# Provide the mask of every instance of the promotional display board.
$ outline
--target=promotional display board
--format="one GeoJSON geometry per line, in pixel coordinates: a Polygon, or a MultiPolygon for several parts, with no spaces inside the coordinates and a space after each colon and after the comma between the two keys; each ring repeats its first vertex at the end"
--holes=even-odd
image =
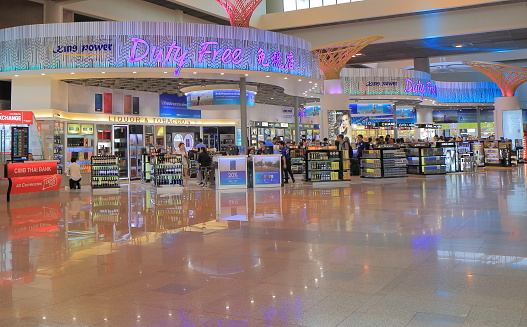
{"type": "Polygon", "coordinates": [[[25,177],[21,177],[11,178],[10,194],[13,195],[14,194],[33,193],[45,191],[59,191],[62,179],[61,175],[55,175],[33,176],[25,177]]]}
{"type": "Polygon", "coordinates": [[[350,104],[349,107],[351,111],[351,114],[374,115],[385,114],[392,114],[393,108],[393,104],[371,104],[361,103],[359,104],[350,104]]]}
{"type": "Polygon", "coordinates": [[[503,133],[505,138],[511,140],[519,140],[523,139],[523,132],[522,111],[520,110],[507,110],[503,112],[503,117],[502,115],[503,123],[503,133]]]}
{"type": "MultiPolygon", "coordinates": [[[[101,22],[49,24],[21,26],[0,30],[0,71],[90,68],[164,67],[172,68],[175,76],[179,75],[182,68],[202,68],[273,72],[318,78],[320,76],[317,60],[312,52],[310,43],[300,38],[269,31],[211,24],[170,23],[166,22],[138,22],[101,21],[101,22]]],[[[103,112],[111,112],[111,106],[107,106],[107,96],[103,95],[103,112]]]]}
{"type": "Polygon", "coordinates": [[[344,137],[349,137],[350,141],[352,138],[352,131],[350,115],[350,110],[328,110],[328,123],[329,139],[336,139],[337,135],[344,135],[344,137]]]}
{"type": "MultiPolygon", "coordinates": [[[[240,105],[240,90],[204,90],[202,91],[198,91],[188,92],[186,101],[188,108],[196,106],[215,105],[240,105]]],[[[246,102],[247,106],[255,106],[255,93],[251,91],[246,91],[246,102]]]]}
{"type": "Polygon", "coordinates": [[[227,156],[225,157],[217,157],[218,164],[218,168],[216,171],[216,183],[218,189],[231,188],[247,188],[247,156],[227,156]]]}
{"type": "Polygon", "coordinates": [[[280,187],[282,178],[281,177],[282,166],[281,161],[281,155],[258,155],[252,156],[253,164],[253,184],[254,188],[263,187],[280,187]]]}

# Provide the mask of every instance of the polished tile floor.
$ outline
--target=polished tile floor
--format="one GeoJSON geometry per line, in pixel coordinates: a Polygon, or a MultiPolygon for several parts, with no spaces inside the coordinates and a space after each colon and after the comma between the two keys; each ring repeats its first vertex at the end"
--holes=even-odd
{"type": "Polygon", "coordinates": [[[116,193],[89,190],[61,191],[60,197],[0,205],[0,326],[342,326],[527,326],[527,217],[526,166],[515,169],[488,170],[474,174],[455,174],[422,178],[375,180],[356,179],[352,181],[309,185],[298,183],[275,189],[217,191],[192,186],[185,190],[155,189],[137,182],[124,186],[116,193]]]}

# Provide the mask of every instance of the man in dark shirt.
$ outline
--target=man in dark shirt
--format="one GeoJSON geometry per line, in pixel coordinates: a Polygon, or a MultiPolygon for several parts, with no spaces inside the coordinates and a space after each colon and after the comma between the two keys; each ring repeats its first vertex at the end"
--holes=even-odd
{"type": "Polygon", "coordinates": [[[362,156],[362,154],[366,146],[366,142],[364,142],[363,137],[364,136],[359,134],[357,137],[357,159],[361,160],[360,159],[362,156]]]}
{"type": "Polygon", "coordinates": [[[283,176],[284,184],[287,184],[289,179],[289,175],[291,176],[293,183],[295,183],[295,179],[291,168],[291,161],[290,152],[289,148],[285,145],[284,141],[280,141],[278,142],[282,157],[282,164],[283,176]]]}
{"type": "Polygon", "coordinates": [[[209,169],[212,160],[208,153],[206,148],[204,147],[199,148],[200,152],[197,159],[197,167],[200,171],[200,177],[201,181],[200,181],[199,185],[204,185],[206,181],[205,182],[205,178],[204,169],[209,169]]]}

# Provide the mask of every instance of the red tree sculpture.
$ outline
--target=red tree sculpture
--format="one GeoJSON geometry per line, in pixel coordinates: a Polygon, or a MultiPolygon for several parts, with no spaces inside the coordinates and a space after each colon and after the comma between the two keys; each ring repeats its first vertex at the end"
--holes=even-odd
{"type": "Polygon", "coordinates": [[[230,20],[231,26],[244,27],[249,27],[250,19],[254,11],[261,2],[263,0],[215,0],[224,8],[228,15],[230,20]]]}
{"type": "Polygon", "coordinates": [[[469,61],[465,61],[464,64],[472,67],[485,74],[500,87],[503,97],[513,97],[518,87],[522,84],[527,81],[527,69],[519,67],[497,64],[469,61]]]}

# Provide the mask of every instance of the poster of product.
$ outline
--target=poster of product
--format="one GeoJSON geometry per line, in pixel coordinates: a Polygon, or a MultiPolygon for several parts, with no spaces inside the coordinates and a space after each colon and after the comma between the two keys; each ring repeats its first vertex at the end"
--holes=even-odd
{"type": "Polygon", "coordinates": [[[350,104],[349,106],[349,110],[350,108],[352,114],[373,115],[392,114],[393,106],[392,104],[373,104],[361,103],[359,104],[350,104]]]}
{"type": "Polygon", "coordinates": [[[328,110],[328,123],[329,139],[335,140],[339,134],[345,137],[349,137],[350,140],[352,140],[352,133],[350,117],[350,110],[328,110]]]}
{"type": "MultiPolygon", "coordinates": [[[[191,92],[187,94],[187,107],[201,106],[210,105],[240,105],[239,96],[240,98],[240,90],[205,90],[203,91],[197,91],[191,92]]],[[[255,92],[247,92],[246,102],[247,106],[255,106],[255,92]]]]}
{"type": "Polygon", "coordinates": [[[280,176],[281,172],[281,156],[265,156],[263,157],[253,157],[254,171],[254,177],[255,185],[265,185],[274,184],[281,185],[281,180],[280,176]]]}
{"type": "Polygon", "coordinates": [[[234,157],[228,157],[222,158],[218,158],[219,163],[220,177],[220,181],[219,179],[220,186],[246,186],[247,184],[246,162],[246,158],[234,157]]]}
{"type": "Polygon", "coordinates": [[[458,123],[477,123],[477,109],[463,109],[462,111],[458,111],[458,123]]]}
{"type": "Polygon", "coordinates": [[[456,110],[434,110],[433,113],[433,123],[440,124],[457,123],[458,121],[458,111],[456,110]]]}
{"type": "Polygon", "coordinates": [[[523,132],[522,111],[520,110],[507,110],[503,112],[503,134],[506,139],[512,140],[523,139],[523,132]]]}

